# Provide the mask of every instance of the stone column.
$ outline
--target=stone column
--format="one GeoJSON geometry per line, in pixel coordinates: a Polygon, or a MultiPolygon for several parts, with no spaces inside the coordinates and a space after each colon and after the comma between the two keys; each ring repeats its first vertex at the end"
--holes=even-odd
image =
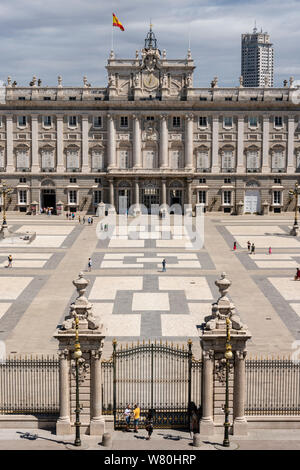
{"type": "Polygon", "coordinates": [[[105,428],[105,419],[102,413],[102,393],[101,362],[102,349],[91,352],[91,412],[90,431],[90,435],[103,435],[105,428]]]}
{"type": "Polygon", "coordinates": [[[192,203],[192,180],[188,179],[187,182],[187,201],[188,205],[191,205],[192,203]]]}
{"type": "Polygon", "coordinates": [[[270,172],[269,157],[269,116],[264,114],[263,119],[263,133],[262,154],[262,173],[266,173],[270,172]]]}
{"type": "Polygon", "coordinates": [[[214,355],[213,350],[203,350],[202,357],[202,368],[203,366],[202,375],[202,417],[200,423],[200,433],[209,436],[214,434],[213,411],[213,382],[214,360],[214,355]]]}
{"type": "Polygon", "coordinates": [[[36,115],[31,115],[31,147],[32,157],[31,166],[32,172],[39,172],[40,168],[39,162],[38,145],[38,116],[36,115]]]}
{"type": "Polygon", "coordinates": [[[245,171],[244,158],[244,116],[238,116],[237,143],[237,173],[244,173],[245,171]]]}
{"type": "Polygon", "coordinates": [[[160,128],[160,168],[165,169],[169,167],[168,156],[168,116],[166,115],[161,115],[160,128]]]}
{"type": "Polygon", "coordinates": [[[212,173],[219,173],[220,170],[218,161],[219,157],[218,155],[219,147],[219,142],[218,138],[219,130],[219,117],[217,116],[213,116],[212,121],[212,169],[212,173]]]}
{"type": "Polygon", "coordinates": [[[142,168],[141,147],[141,136],[140,119],[138,116],[134,116],[133,119],[133,165],[134,169],[138,169],[142,168]]]}
{"type": "Polygon", "coordinates": [[[163,205],[167,204],[167,200],[166,183],[166,179],[162,179],[161,183],[162,187],[161,185],[162,193],[162,205],[163,205]]]}
{"type": "Polygon", "coordinates": [[[64,158],[63,137],[63,116],[61,115],[57,115],[56,118],[56,122],[57,130],[56,128],[57,134],[57,163],[56,161],[57,167],[57,172],[59,173],[63,173],[65,168],[64,162],[64,158]]]}
{"type": "Polygon", "coordinates": [[[110,199],[109,201],[112,206],[116,205],[115,204],[114,199],[114,188],[113,179],[110,179],[109,182],[109,189],[110,199]]]}
{"type": "Polygon", "coordinates": [[[89,160],[89,153],[88,132],[88,116],[84,114],[81,118],[82,122],[82,172],[84,173],[88,173],[90,169],[89,160]]]}
{"type": "Polygon", "coordinates": [[[114,118],[112,115],[108,115],[108,165],[108,169],[116,168],[116,141],[115,122],[114,118]]]}
{"type": "Polygon", "coordinates": [[[194,119],[193,121],[194,116],[192,114],[186,116],[185,125],[185,169],[188,170],[192,170],[194,166],[193,163],[193,131],[194,119]]]}
{"type": "Polygon", "coordinates": [[[234,388],[233,399],[234,397],[233,406],[233,416],[234,420],[233,424],[234,434],[243,435],[247,435],[247,421],[245,415],[245,400],[246,386],[245,367],[245,363],[246,351],[240,350],[235,351],[234,374],[234,388]]]}
{"type": "Polygon", "coordinates": [[[6,168],[7,172],[14,172],[15,168],[14,162],[13,145],[13,118],[11,115],[7,115],[6,118],[6,156],[7,154],[6,168]]]}
{"type": "Polygon", "coordinates": [[[295,167],[294,146],[294,142],[295,124],[295,120],[294,116],[289,116],[288,119],[288,132],[287,153],[287,173],[294,173],[295,171],[295,167]]]}
{"type": "Polygon", "coordinates": [[[139,197],[139,181],[137,177],[135,180],[135,204],[138,205],[140,204],[139,197]]]}
{"type": "Polygon", "coordinates": [[[67,349],[59,351],[59,397],[60,415],[56,424],[56,434],[61,435],[71,434],[70,409],[70,392],[69,369],[69,353],[67,349]]]}

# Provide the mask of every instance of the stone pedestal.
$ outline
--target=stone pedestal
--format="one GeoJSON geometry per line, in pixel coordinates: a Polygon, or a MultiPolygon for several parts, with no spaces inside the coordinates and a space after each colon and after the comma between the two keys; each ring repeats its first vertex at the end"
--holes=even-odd
{"type": "Polygon", "coordinates": [[[262,205],[263,211],[263,215],[268,215],[269,213],[269,203],[266,201],[264,201],[262,205]]]}
{"type": "Polygon", "coordinates": [[[290,235],[294,236],[298,236],[299,231],[299,227],[298,224],[294,224],[291,230],[290,231],[290,235]]]}
{"type": "Polygon", "coordinates": [[[73,357],[75,346],[75,318],[78,318],[78,337],[82,354],[79,360],[79,398],[83,406],[80,419],[82,426],[82,433],[88,433],[95,436],[102,436],[105,431],[105,419],[102,415],[102,391],[101,358],[105,336],[105,329],[99,318],[93,316],[92,307],[85,296],[85,291],[89,282],[84,278],[81,272],[78,279],[73,281],[79,295],[70,307],[70,313],[66,316],[62,325],[56,332],[54,336],[59,342],[59,355],[60,361],[59,382],[60,415],[57,421],[56,430],[58,435],[72,434],[75,420],[74,412],[75,406],[75,361],[73,357]]]}
{"type": "Polygon", "coordinates": [[[205,318],[205,325],[200,337],[202,352],[203,369],[202,374],[202,418],[200,422],[200,433],[204,436],[210,436],[215,434],[216,428],[222,426],[224,422],[224,415],[223,408],[225,401],[226,363],[225,355],[226,347],[226,319],[230,319],[230,344],[233,355],[229,365],[229,402],[230,414],[229,418],[234,434],[247,435],[247,421],[245,415],[245,370],[246,344],[251,335],[246,325],[242,324],[233,304],[226,295],[231,284],[224,272],[219,280],[215,282],[221,294],[217,302],[212,305],[212,314],[205,318]]]}
{"type": "Polygon", "coordinates": [[[105,215],[105,203],[101,202],[100,203],[99,202],[97,206],[96,215],[99,217],[104,217],[105,215]]]}
{"type": "Polygon", "coordinates": [[[237,204],[237,215],[243,215],[244,208],[244,204],[243,201],[239,201],[237,204]]]}

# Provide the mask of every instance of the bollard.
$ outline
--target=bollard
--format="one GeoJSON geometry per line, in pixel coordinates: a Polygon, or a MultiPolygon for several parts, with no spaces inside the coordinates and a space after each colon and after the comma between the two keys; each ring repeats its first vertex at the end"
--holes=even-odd
{"type": "Polygon", "coordinates": [[[196,447],[200,447],[201,445],[201,440],[200,435],[199,433],[195,433],[193,436],[193,446],[196,447]]]}
{"type": "Polygon", "coordinates": [[[110,433],[105,433],[103,434],[102,445],[105,447],[110,447],[112,444],[112,437],[110,433]]]}

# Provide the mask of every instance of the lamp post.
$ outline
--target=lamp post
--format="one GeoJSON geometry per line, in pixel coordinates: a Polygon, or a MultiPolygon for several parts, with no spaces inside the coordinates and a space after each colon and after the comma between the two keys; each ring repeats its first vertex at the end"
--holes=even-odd
{"type": "Polygon", "coordinates": [[[230,423],[229,420],[229,382],[230,364],[230,360],[233,356],[232,349],[230,342],[230,321],[228,317],[226,319],[226,349],[225,353],[226,365],[226,370],[225,401],[224,414],[225,412],[224,433],[223,447],[230,447],[229,434],[230,423]]]}
{"type": "Polygon", "coordinates": [[[11,188],[7,188],[5,180],[3,180],[2,183],[2,189],[0,192],[0,193],[3,197],[3,212],[2,229],[7,228],[6,213],[6,196],[9,194],[11,194],[12,190],[11,188]]]}
{"type": "Polygon", "coordinates": [[[295,215],[294,224],[290,232],[290,235],[297,236],[298,234],[299,227],[298,224],[298,210],[297,212],[298,207],[296,206],[298,206],[297,201],[298,203],[298,195],[300,195],[300,189],[298,186],[298,182],[295,183],[295,188],[290,190],[289,191],[288,193],[289,195],[292,199],[295,198],[295,215]]]}
{"type": "Polygon", "coordinates": [[[80,409],[81,411],[79,400],[79,360],[82,356],[82,352],[80,348],[78,329],[79,320],[77,314],[75,317],[75,335],[76,333],[75,342],[75,346],[73,356],[75,360],[76,383],[76,407],[75,412],[76,416],[75,427],[75,439],[74,444],[76,447],[81,446],[80,431],[80,425],[81,427],[80,418],[80,409]]]}

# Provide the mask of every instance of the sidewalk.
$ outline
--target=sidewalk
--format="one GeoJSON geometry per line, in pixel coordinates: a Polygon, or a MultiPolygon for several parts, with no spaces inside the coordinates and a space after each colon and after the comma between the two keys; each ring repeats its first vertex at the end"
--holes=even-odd
{"type": "MultiPolygon", "coordinates": [[[[173,451],[190,451],[197,452],[203,450],[216,450],[215,444],[222,444],[223,436],[219,435],[208,438],[203,437],[201,447],[197,448],[192,446],[192,440],[190,434],[186,432],[174,430],[158,430],[154,431],[153,435],[150,441],[145,441],[146,431],[142,430],[137,434],[118,431],[112,433],[112,447],[103,447],[100,443],[100,439],[83,435],[82,438],[82,444],[88,450],[110,451],[112,450],[137,451],[141,450],[146,451],[162,450],[173,451]]],[[[0,450],[67,450],[67,445],[73,444],[74,440],[74,435],[68,436],[57,436],[49,431],[41,430],[9,430],[0,430],[0,450]]],[[[300,450],[300,430],[251,430],[248,436],[242,437],[238,437],[230,436],[230,442],[238,444],[238,450],[300,450]]]]}

